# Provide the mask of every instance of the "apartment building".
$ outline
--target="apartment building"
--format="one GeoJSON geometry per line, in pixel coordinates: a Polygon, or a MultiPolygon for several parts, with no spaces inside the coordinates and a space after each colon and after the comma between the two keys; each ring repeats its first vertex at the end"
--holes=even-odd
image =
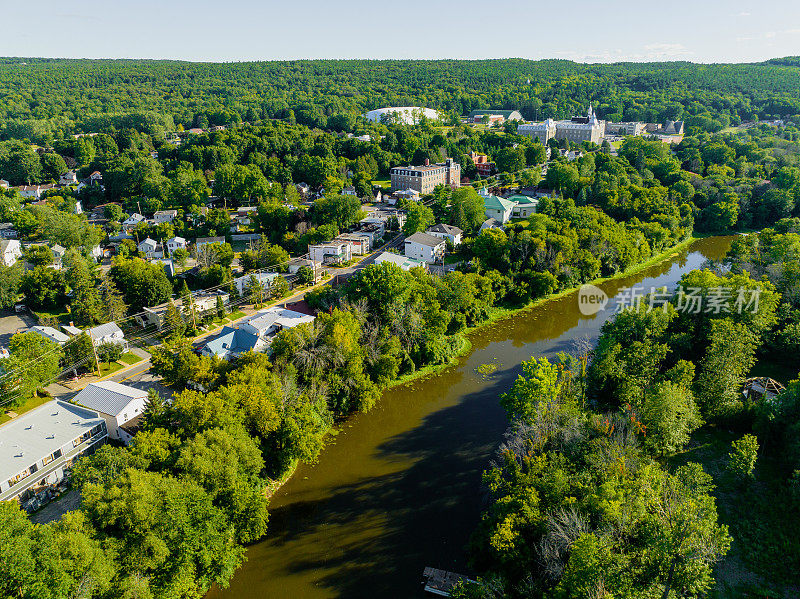
{"type": "Polygon", "coordinates": [[[393,191],[412,189],[422,195],[432,193],[435,187],[439,185],[448,185],[455,188],[460,187],[461,173],[461,165],[448,158],[444,163],[430,164],[428,160],[421,166],[410,166],[394,167],[390,170],[391,186],[393,191]]]}
{"type": "Polygon", "coordinates": [[[104,418],[94,411],[62,401],[55,400],[47,403],[23,415],[0,427],[0,501],[19,499],[24,500],[31,494],[58,483],[64,478],[65,473],[80,456],[92,452],[107,439],[107,430],[104,418]]]}

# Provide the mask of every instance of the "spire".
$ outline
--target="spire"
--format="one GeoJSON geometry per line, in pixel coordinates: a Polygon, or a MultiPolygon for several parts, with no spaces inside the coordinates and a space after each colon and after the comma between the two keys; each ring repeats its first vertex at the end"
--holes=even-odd
{"type": "Polygon", "coordinates": [[[587,116],[588,116],[590,120],[591,120],[594,115],[592,104],[590,103],[588,110],[587,116]]]}

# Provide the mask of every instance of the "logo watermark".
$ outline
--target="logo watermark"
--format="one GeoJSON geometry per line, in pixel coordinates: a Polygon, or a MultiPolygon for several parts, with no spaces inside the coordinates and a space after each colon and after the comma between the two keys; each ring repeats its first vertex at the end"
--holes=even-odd
{"type": "MultiPolygon", "coordinates": [[[[705,288],[680,286],[669,292],[666,287],[657,288],[633,287],[622,288],[615,298],[614,313],[620,313],[627,310],[639,311],[645,305],[648,312],[659,309],[666,312],[668,305],[672,305],[676,311],[690,314],[757,313],[759,306],[761,287],[748,288],[742,287],[735,288],[722,286],[705,288]]],[[[580,287],[578,295],[579,309],[583,315],[590,316],[606,309],[610,299],[603,290],[593,285],[588,284],[580,287]]]]}
{"type": "Polygon", "coordinates": [[[581,286],[578,292],[579,309],[582,314],[586,316],[591,316],[605,309],[608,303],[609,299],[606,293],[598,287],[590,284],[586,284],[581,286]]]}

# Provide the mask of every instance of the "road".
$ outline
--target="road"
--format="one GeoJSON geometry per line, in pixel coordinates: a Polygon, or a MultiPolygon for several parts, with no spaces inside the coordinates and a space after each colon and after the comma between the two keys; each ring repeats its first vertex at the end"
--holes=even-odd
{"type": "MultiPolygon", "coordinates": [[[[161,377],[149,371],[152,366],[149,353],[139,348],[131,348],[134,352],[143,357],[144,361],[128,367],[102,378],[92,377],[85,377],[75,386],[67,386],[63,383],[53,383],[47,389],[54,398],[68,398],[75,394],[87,385],[100,380],[107,380],[122,383],[140,389],[148,390],[154,388],[164,397],[170,397],[173,391],[161,383],[161,377]]],[[[325,277],[324,280],[310,287],[302,289],[265,307],[284,306],[302,300],[309,291],[335,282],[337,277],[345,278],[373,263],[378,255],[383,251],[390,248],[398,249],[402,247],[404,238],[403,234],[398,234],[395,238],[365,256],[356,263],[342,268],[325,267],[325,271],[331,278],[325,277]]],[[[198,341],[218,333],[223,329],[222,325],[193,338],[193,344],[198,346],[198,341]]],[[[224,326],[230,326],[251,316],[257,310],[247,309],[243,316],[224,326]]]]}

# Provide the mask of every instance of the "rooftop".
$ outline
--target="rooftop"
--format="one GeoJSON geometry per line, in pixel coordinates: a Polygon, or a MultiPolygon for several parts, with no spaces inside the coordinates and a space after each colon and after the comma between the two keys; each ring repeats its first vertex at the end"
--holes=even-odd
{"type": "Polygon", "coordinates": [[[493,195],[484,196],[484,203],[485,209],[490,209],[503,211],[507,211],[512,210],[514,206],[514,202],[506,199],[500,198],[493,195]]]}
{"type": "Polygon", "coordinates": [[[433,226],[428,229],[428,232],[444,233],[450,235],[459,235],[464,232],[459,228],[451,225],[441,223],[433,226]]]}
{"type": "Polygon", "coordinates": [[[391,262],[397,265],[403,270],[408,270],[414,267],[420,267],[427,268],[427,263],[422,260],[412,258],[389,252],[384,252],[376,257],[375,262],[377,264],[384,262],[391,262]]]}
{"type": "Polygon", "coordinates": [[[0,480],[7,480],[104,421],[96,412],[61,401],[51,401],[23,415],[0,427],[0,480]]]}
{"type": "Polygon", "coordinates": [[[418,232],[406,238],[405,241],[407,243],[411,242],[432,247],[435,247],[440,245],[445,242],[441,238],[435,237],[426,233],[418,232]]]}
{"type": "Polygon", "coordinates": [[[146,391],[111,381],[100,381],[88,385],[71,399],[72,401],[85,407],[94,410],[113,416],[118,415],[132,400],[148,396],[146,391]]]}

